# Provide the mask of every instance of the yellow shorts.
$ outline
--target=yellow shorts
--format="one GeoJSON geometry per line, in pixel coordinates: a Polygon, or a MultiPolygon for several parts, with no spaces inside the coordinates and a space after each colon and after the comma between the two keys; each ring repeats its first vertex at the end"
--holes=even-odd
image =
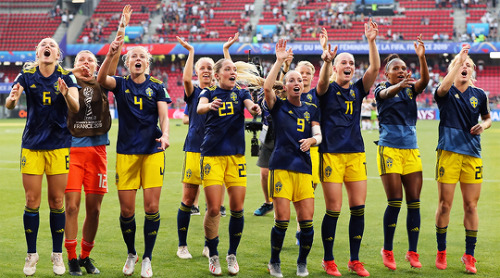
{"type": "Polygon", "coordinates": [[[131,190],[138,189],[142,186],[143,189],[149,188],[160,187],[163,185],[163,181],[165,165],[165,157],[164,152],[159,152],[152,154],[117,154],[116,165],[116,184],[118,190],[131,190]]]}
{"type": "Polygon", "coordinates": [[[269,173],[269,194],[270,198],[284,198],[289,200],[295,202],[310,198],[314,198],[314,190],[312,178],[312,175],[303,173],[285,170],[281,170],[271,170],[269,173]]]}
{"type": "Polygon", "coordinates": [[[20,165],[22,174],[43,175],[44,171],[48,175],[67,174],[69,171],[69,148],[65,148],[50,150],[34,150],[22,148],[20,165]]]}
{"type": "Polygon", "coordinates": [[[366,159],[365,152],[361,153],[326,153],[320,154],[321,181],[324,182],[340,183],[347,182],[351,182],[367,180],[366,159]]]}
{"type": "Polygon", "coordinates": [[[200,185],[201,184],[200,169],[200,158],[201,154],[200,153],[192,152],[185,152],[185,158],[183,168],[183,177],[182,182],[185,183],[200,185]]]}
{"type": "Polygon", "coordinates": [[[465,183],[482,183],[483,179],[483,165],[482,160],[483,159],[471,156],[438,149],[437,152],[436,175],[436,180],[441,183],[455,184],[459,181],[465,183]]]}
{"type": "Polygon", "coordinates": [[[206,156],[201,158],[201,163],[203,171],[201,177],[204,188],[205,187],[213,185],[220,185],[225,184],[226,188],[233,186],[246,186],[247,181],[246,170],[246,160],[244,155],[231,155],[227,156],[206,156]]]}
{"type": "Polygon", "coordinates": [[[398,174],[405,175],[416,172],[422,172],[422,164],[420,156],[420,153],[418,149],[403,149],[395,148],[384,146],[378,146],[377,164],[378,166],[379,175],[394,173],[398,174]]]}
{"type": "Polygon", "coordinates": [[[310,153],[312,164],[312,175],[313,183],[316,184],[320,183],[320,169],[319,171],[320,158],[318,150],[320,148],[317,146],[312,146],[314,147],[310,147],[310,153]]]}

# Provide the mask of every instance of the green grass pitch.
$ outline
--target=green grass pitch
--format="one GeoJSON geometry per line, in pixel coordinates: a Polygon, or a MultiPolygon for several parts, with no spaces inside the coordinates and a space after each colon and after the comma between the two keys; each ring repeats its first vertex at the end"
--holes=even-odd
{"type": "MultiPolygon", "coordinates": [[[[424,171],[424,181],[421,199],[421,230],[418,250],[423,266],[422,270],[413,270],[403,258],[407,249],[406,220],[406,206],[402,208],[395,237],[394,250],[398,270],[390,271],[383,266],[380,253],[383,242],[382,218],[386,205],[386,198],[376,167],[376,147],[372,142],[378,139],[378,131],[363,131],[368,165],[368,196],[366,202],[365,230],[359,257],[373,277],[466,277],[460,258],[464,252],[465,242],[461,193],[458,185],[448,231],[448,270],[438,271],[434,265],[436,250],[434,216],[437,204],[437,190],[434,178],[435,148],[437,141],[437,121],[418,121],[417,130],[424,171]]],[[[207,259],[201,256],[204,241],[202,221],[205,207],[204,202],[200,201],[202,216],[192,216],[188,238],[189,249],[194,258],[190,260],[181,260],[176,257],[177,243],[176,217],[181,197],[181,171],[184,157],[182,149],[187,129],[179,120],[171,120],[170,135],[171,146],[166,150],[166,170],[160,205],[161,224],[152,260],[154,277],[209,277],[207,259]]],[[[26,249],[22,218],[24,206],[24,195],[19,168],[19,156],[24,120],[1,120],[0,125],[0,140],[1,152],[0,165],[1,187],[0,208],[0,277],[21,277],[26,249]]],[[[500,171],[496,168],[500,159],[500,123],[496,123],[482,135],[484,171],[484,180],[481,197],[478,206],[480,221],[476,253],[478,273],[475,277],[498,277],[499,268],[495,261],[500,258],[500,208],[499,204],[500,188],[500,171]]],[[[256,158],[249,155],[250,134],[247,134],[247,167],[248,181],[245,205],[245,226],[238,254],[240,269],[239,277],[268,277],[267,264],[270,257],[270,231],[273,224],[272,213],[262,217],[253,216],[253,212],[263,201],[259,179],[259,168],[255,166],[256,158]]],[[[115,120],[110,133],[111,144],[108,148],[108,172],[109,192],[103,200],[100,224],[94,249],[91,255],[101,272],[101,277],[124,277],[121,271],[127,255],[119,226],[119,205],[114,184],[117,125],[115,120]]],[[[51,247],[46,184],[44,180],[38,241],[38,252],[40,256],[35,277],[54,277],[50,260],[51,247]]],[[[315,239],[308,261],[308,267],[311,277],[328,277],[320,267],[323,251],[320,235],[320,229],[324,211],[323,189],[318,185],[315,207],[315,239]]],[[[348,229],[349,211],[344,189],[344,202],[337,230],[334,253],[340,271],[346,277],[358,277],[347,272],[348,250],[348,229]]],[[[292,217],[282,253],[282,270],[285,277],[295,277],[298,248],[295,244],[295,213],[292,217]]],[[[221,219],[219,247],[223,276],[228,276],[224,259],[228,246],[228,228],[229,216],[221,219]]],[[[142,191],[138,191],[136,211],[137,225],[136,246],[140,256],[144,248],[142,229],[144,216],[142,200],[142,191]]],[[[79,222],[81,227],[84,216],[83,200],[79,222]]],[[[140,261],[133,276],[140,277],[140,261]]],[[[78,237],[80,243],[81,231],[78,237]]]]}

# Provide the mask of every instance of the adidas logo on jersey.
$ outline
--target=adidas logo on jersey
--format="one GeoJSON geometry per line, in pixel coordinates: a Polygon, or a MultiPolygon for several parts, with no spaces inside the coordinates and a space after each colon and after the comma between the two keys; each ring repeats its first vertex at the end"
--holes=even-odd
{"type": "Polygon", "coordinates": [[[33,84],[29,87],[32,88],[36,88],[36,86],[37,85],[33,84]]]}

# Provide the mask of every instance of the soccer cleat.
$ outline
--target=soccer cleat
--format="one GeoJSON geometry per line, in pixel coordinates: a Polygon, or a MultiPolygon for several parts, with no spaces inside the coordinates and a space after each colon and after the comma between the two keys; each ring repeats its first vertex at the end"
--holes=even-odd
{"type": "Polygon", "coordinates": [[[221,218],[222,217],[226,217],[227,213],[226,215],[226,210],[225,206],[221,206],[220,209],[221,218]]]}
{"type": "Polygon", "coordinates": [[[468,273],[476,274],[477,270],[475,266],[476,260],[473,256],[468,254],[464,254],[461,259],[462,262],[465,266],[467,274],[468,273]]]}
{"type": "Polygon", "coordinates": [[[72,276],[82,276],[82,272],[80,267],[78,259],[75,258],[68,261],[68,266],[69,274],[72,276]]]}
{"type": "Polygon", "coordinates": [[[408,251],[406,254],[405,258],[410,264],[412,268],[421,268],[422,266],[422,265],[419,260],[419,254],[413,251],[408,251]]]}
{"type": "Polygon", "coordinates": [[[63,261],[62,254],[63,253],[57,253],[53,252],[51,256],[51,260],[53,264],[53,270],[54,274],[58,275],[62,275],[65,273],[66,269],[63,261]]]}
{"type": "Polygon", "coordinates": [[[89,274],[100,274],[100,270],[94,266],[93,261],[94,260],[89,257],[83,259],[79,258],[79,265],[82,267],[84,267],[88,275],[89,274]]]}
{"type": "Polygon", "coordinates": [[[219,258],[219,256],[215,255],[209,258],[209,269],[212,275],[219,276],[221,275],[221,268],[219,258]]]}
{"type": "Polygon", "coordinates": [[[254,211],[254,215],[257,216],[263,216],[272,211],[273,211],[273,205],[272,203],[268,204],[267,203],[263,203],[259,208],[254,211]]]}
{"type": "Polygon", "coordinates": [[[27,276],[31,276],[35,274],[36,270],[36,265],[39,259],[39,255],[36,253],[27,253],[27,256],[25,260],[25,264],[23,270],[24,274],[27,276]]]}
{"type": "Polygon", "coordinates": [[[329,261],[322,260],[322,266],[328,275],[337,276],[342,276],[338,269],[338,268],[334,260],[327,260],[329,261]]]}
{"type": "Polygon", "coordinates": [[[268,269],[271,276],[276,277],[283,277],[281,270],[280,263],[269,263],[268,265],[268,269]]]}
{"type": "Polygon", "coordinates": [[[370,276],[369,272],[365,269],[363,263],[358,260],[353,260],[355,261],[349,261],[348,263],[348,267],[349,271],[353,271],[356,272],[357,275],[362,277],[366,277],[370,276]]]}
{"type": "MultiPolygon", "coordinates": [[[[386,250],[382,248],[381,250],[381,254],[383,259],[383,263],[388,269],[392,270],[396,270],[396,265],[394,257],[393,251],[386,250]]],[[[418,262],[418,257],[417,260],[418,262]]]]}
{"type": "Polygon", "coordinates": [[[309,275],[309,273],[307,269],[307,264],[305,263],[298,263],[297,266],[297,270],[296,275],[301,277],[305,277],[309,275]]]}
{"type": "Polygon", "coordinates": [[[231,254],[227,256],[226,259],[228,266],[228,271],[230,275],[237,275],[239,271],[239,266],[236,257],[236,255],[232,254],[231,254]]]}
{"type": "Polygon", "coordinates": [[[200,215],[200,211],[198,206],[192,206],[191,211],[191,215],[200,215]]]}
{"type": "Polygon", "coordinates": [[[129,253],[125,264],[123,268],[123,272],[125,276],[131,276],[134,272],[135,265],[138,261],[138,255],[136,254],[129,253]]]}
{"type": "Polygon", "coordinates": [[[149,278],[153,276],[153,273],[150,259],[148,258],[150,257],[145,257],[142,262],[141,273],[141,277],[144,278],[149,278]]]}
{"type": "Polygon", "coordinates": [[[179,246],[178,248],[177,255],[179,258],[184,259],[192,259],[192,256],[188,250],[187,246],[179,246]]]}
{"type": "Polygon", "coordinates": [[[210,257],[209,254],[209,250],[208,246],[204,246],[202,253],[202,256],[209,258],[210,257]]]}
{"type": "Polygon", "coordinates": [[[437,251],[437,254],[435,264],[438,269],[443,270],[447,268],[446,250],[442,250],[444,251],[437,251]]]}

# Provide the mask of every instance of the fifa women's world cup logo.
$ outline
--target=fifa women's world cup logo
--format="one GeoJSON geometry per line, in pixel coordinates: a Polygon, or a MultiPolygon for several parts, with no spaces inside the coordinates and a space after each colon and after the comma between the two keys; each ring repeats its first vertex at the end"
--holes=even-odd
{"type": "Polygon", "coordinates": [[[86,108],[85,116],[85,120],[94,120],[95,118],[96,117],[91,115],[93,115],[91,104],[92,99],[94,92],[92,87],[86,87],[83,92],[84,97],[84,101],[86,108]]]}

